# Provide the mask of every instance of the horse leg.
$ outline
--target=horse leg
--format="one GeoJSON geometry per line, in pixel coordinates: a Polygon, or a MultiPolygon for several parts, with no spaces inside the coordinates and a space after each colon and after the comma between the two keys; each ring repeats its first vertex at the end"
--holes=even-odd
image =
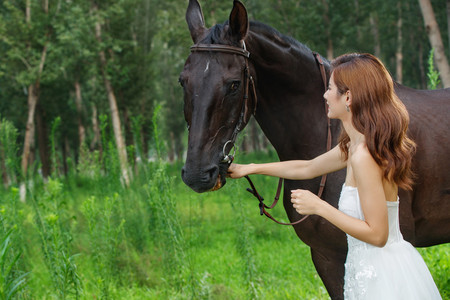
{"type": "Polygon", "coordinates": [[[332,251],[325,249],[320,249],[320,250],[311,248],[311,255],[316,269],[330,296],[334,300],[343,300],[344,298],[343,294],[344,278],[344,265],[346,256],[334,251],[332,251]]]}

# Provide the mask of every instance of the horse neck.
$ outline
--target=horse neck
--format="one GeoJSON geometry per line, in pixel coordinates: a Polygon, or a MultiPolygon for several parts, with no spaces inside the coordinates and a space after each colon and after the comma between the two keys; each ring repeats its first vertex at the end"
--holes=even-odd
{"type": "MultiPolygon", "coordinates": [[[[256,118],[261,128],[276,150],[281,160],[296,159],[309,159],[326,150],[326,128],[327,120],[323,96],[324,86],[318,65],[311,51],[302,45],[285,40],[273,34],[265,34],[264,32],[250,31],[247,41],[247,48],[251,54],[251,61],[255,72],[258,102],[256,118]]],[[[326,70],[330,69],[328,63],[326,63],[326,70]]]]}

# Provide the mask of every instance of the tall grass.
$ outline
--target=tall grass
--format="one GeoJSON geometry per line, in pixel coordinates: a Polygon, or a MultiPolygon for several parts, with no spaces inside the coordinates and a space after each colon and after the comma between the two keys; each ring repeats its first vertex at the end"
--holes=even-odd
{"type": "MultiPolygon", "coordinates": [[[[184,185],[179,176],[181,164],[165,164],[161,159],[154,162],[142,161],[139,172],[128,189],[120,185],[120,172],[116,171],[117,157],[111,140],[108,119],[104,117],[101,124],[105,137],[102,142],[103,152],[91,152],[84,148],[80,154],[77,172],[72,172],[65,176],[54,174],[46,182],[37,176],[33,177],[34,187],[30,189],[27,203],[20,202],[17,184],[0,190],[0,294],[20,299],[284,299],[329,299],[311,261],[309,248],[298,239],[291,227],[282,227],[259,215],[258,203],[245,191],[246,183],[242,180],[229,180],[226,186],[218,192],[197,194],[184,185]]],[[[444,298],[449,296],[448,274],[449,270],[448,244],[420,250],[425,259],[444,298]]],[[[254,180],[263,195],[273,196],[277,179],[255,175],[254,180]]],[[[275,153],[239,154],[240,162],[270,161],[275,159],[275,153]]],[[[272,214],[279,219],[287,218],[281,205],[272,214]]]]}
{"type": "Polygon", "coordinates": [[[71,213],[67,209],[67,203],[64,196],[62,183],[57,179],[50,178],[45,184],[43,193],[37,196],[32,196],[35,219],[34,226],[40,238],[43,260],[48,270],[53,287],[51,294],[60,299],[66,299],[71,296],[79,299],[81,288],[81,283],[75,262],[75,255],[71,253],[71,243],[73,239],[70,226],[71,213]]]}

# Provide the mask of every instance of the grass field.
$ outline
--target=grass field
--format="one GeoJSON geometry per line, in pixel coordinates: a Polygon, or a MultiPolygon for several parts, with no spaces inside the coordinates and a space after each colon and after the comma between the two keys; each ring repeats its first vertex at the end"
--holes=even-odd
{"type": "MultiPolygon", "coordinates": [[[[172,165],[154,163],[140,169],[130,189],[123,189],[116,176],[85,175],[81,172],[43,182],[37,178],[29,188],[29,197],[26,203],[20,203],[17,186],[0,191],[1,242],[0,263],[1,300],[9,295],[22,299],[329,299],[327,294],[311,262],[309,248],[298,239],[291,227],[278,225],[260,215],[257,201],[247,192],[246,180],[229,180],[226,186],[218,192],[196,194],[184,185],[179,177],[180,164],[172,165]]],[[[450,297],[449,275],[450,271],[449,244],[420,250],[445,300],[450,297]]],[[[254,181],[267,200],[273,197],[277,182],[273,177],[253,176],[254,181]]],[[[241,161],[265,161],[273,159],[273,155],[248,155],[241,157],[241,161]]],[[[273,214],[280,219],[286,219],[281,205],[273,214]]]]}

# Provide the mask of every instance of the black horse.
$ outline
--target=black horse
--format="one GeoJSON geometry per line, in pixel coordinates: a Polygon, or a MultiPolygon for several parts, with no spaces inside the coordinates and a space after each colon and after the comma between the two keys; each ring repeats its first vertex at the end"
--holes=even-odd
{"type": "MultiPolygon", "coordinates": [[[[218,189],[225,184],[228,163],[224,158],[232,146],[237,133],[244,127],[253,113],[261,128],[277,152],[280,160],[311,159],[326,151],[328,121],[324,106],[324,85],[317,60],[310,49],[295,40],[281,34],[269,26],[256,22],[249,23],[246,10],[242,3],[235,1],[228,21],[206,29],[201,8],[197,0],[190,0],[186,15],[186,19],[194,45],[180,76],[180,82],[184,90],[184,115],[189,128],[188,152],[185,165],[182,170],[182,180],[196,192],[203,192],[218,189]]],[[[450,89],[431,91],[414,90],[396,83],[396,92],[408,109],[411,118],[410,134],[419,146],[412,165],[417,175],[416,184],[411,192],[400,191],[400,216],[401,228],[404,238],[416,246],[430,246],[450,241],[450,158],[450,89]]],[[[303,222],[294,226],[297,236],[310,246],[313,262],[328,292],[333,299],[342,299],[344,267],[347,249],[345,234],[319,216],[311,216],[303,222]]],[[[288,217],[291,222],[301,219],[290,203],[290,190],[300,188],[318,192],[321,178],[299,181],[286,181],[284,189],[284,206],[288,217]]],[[[345,175],[343,171],[328,175],[322,198],[336,207],[345,175]]],[[[331,120],[332,146],[336,145],[340,129],[339,121],[331,120]]],[[[328,78],[330,70],[329,62],[323,60],[328,78]]]]}

